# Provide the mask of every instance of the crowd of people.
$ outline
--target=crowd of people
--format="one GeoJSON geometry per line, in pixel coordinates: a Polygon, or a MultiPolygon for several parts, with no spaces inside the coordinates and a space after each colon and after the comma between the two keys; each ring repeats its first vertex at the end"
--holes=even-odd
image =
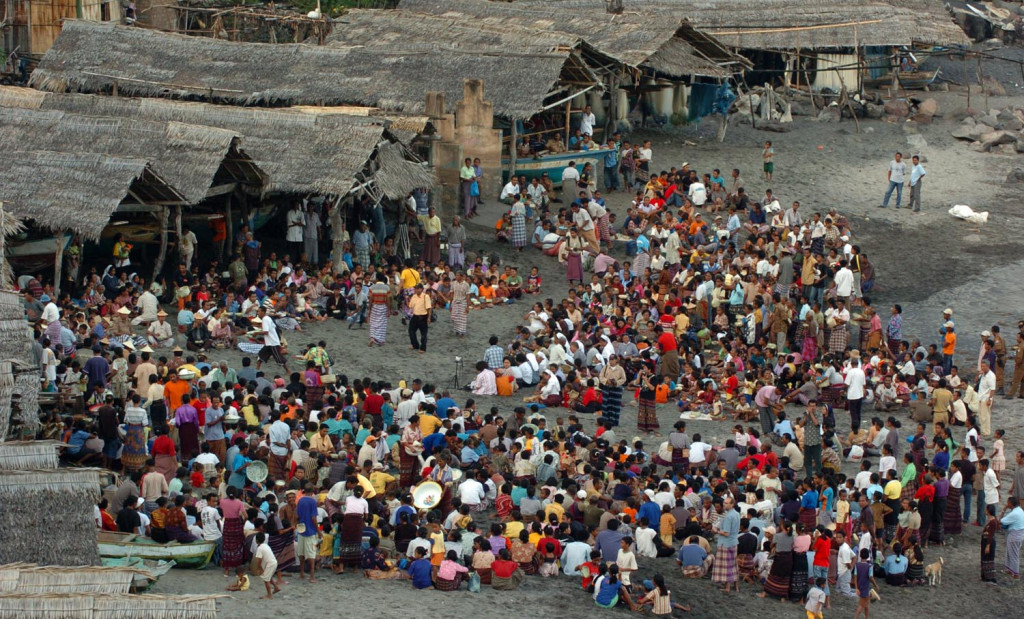
{"type": "MultiPolygon", "coordinates": [[[[407,323],[411,350],[425,352],[429,327],[446,308],[456,337],[467,334],[469,311],[542,292],[539,272],[466,257],[460,219],[446,228],[417,195],[410,195],[393,237],[378,236],[373,214],[353,231],[341,271],[320,262],[290,229],[304,230],[312,219],[300,204],[288,213],[291,258],[268,255],[245,229],[225,280],[214,263],[203,277],[189,255],[171,285],[148,285],[123,262],[86,279],[82,295],[56,298],[36,279],[26,285],[25,304],[46,389],[82,395],[87,414],[49,417],[40,436],[68,442],[65,458],[74,463],[100,462],[124,475],[98,505],[97,526],[182,542],[217,541],[216,563],[247,589],[247,561],[272,598],[287,570],[314,581],[318,570],[408,581],[417,589],[518,589],[525,577],[570,577],[602,607],[623,606],[665,615],[683,607],[664,584],[669,569],[735,593],[744,584],[819,612],[836,594],[859,598],[866,616],[876,577],[895,587],[921,584],[944,543],[968,522],[981,527],[981,580],[994,582],[998,532],[1006,528],[1004,569],[1019,578],[1018,553],[1024,537],[1024,452],[1007,490],[1005,433],[990,422],[997,393],[1022,396],[1020,367],[1004,385],[1010,349],[996,325],[983,333],[980,357],[961,373],[962,346],[950,308],[923,342],[903,336],[901,306],[882,310],[871,303],[874,269],[838,210],[806,215],[797,201],[784,208],[770,189],[759,201],[746,194],[740,170],[699,172],[689,163],[654,173],[649,142],[635,148],[611,141],[616,164],[605,165],[605,184],[616,170],[635,198],[621,221],[609,209],[590,170],[563,176],[563,190],[525,179],[510,181],[499,198],[511,203],[497,230],[512,247],[563,263],[569,284],[561,300],[538,297],[509,341],[492,335],[464,396],[419,380],[346,376],[335,344],[323,341],[292,352],[284,336],[331,317],[369,328],[369,346],[386,345],[389,322],[407,323]],[[241,368],[206,357],[222,346],[243,349],[241,368]],[[517,395],[519,406],[478,408],[474,397],[517,395]],[[638,437],[619,436],[622,410],[635,405],[638,437]],[[686,430],[689,421],[717,423],[725,440],[686,430]],[[441,489],[435,505],[417,505],[424,481],[441,489]],[[680,420],[662,429],[658,407],[680,420]],[[414,239],[424,244],[418,262],[411,256],[414,239]],[[447,261],[440,257],[440,235],[447,237],[447,261]],[[174,326],[161,308],[178,307],[174,326]]],[[[463,188],[465,216],[475,216],[479,196],[463,188]]],[[[774,172],[771,143],[763,151],[765,178],[774,172]]],[[[1014,345],[1017,360],[1024,356],[1023,322],[1014,345]]],[[[468,160],[463,179],[482,176],[468,160]]]]}

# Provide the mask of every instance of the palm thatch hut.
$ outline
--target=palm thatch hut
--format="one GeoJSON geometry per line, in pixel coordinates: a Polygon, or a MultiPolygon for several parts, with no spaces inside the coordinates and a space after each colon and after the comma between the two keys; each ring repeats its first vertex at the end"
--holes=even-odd
{"type": "Polygon", "coordinates": [[[220,595],[179,596],[146,594],[136,595],[99,593],[49,594],[33,594],[7,593],[0,595],[0,619],[52,619],[56,617],[74,617],[78,619],[216,619],[216,602],[220,595]]]}
{"type": "Polygon", "coordinates": [[[581,80],[596,81],[587,67],[569,49],[545,54],[508,52],[497,56],[454,50],[442,55],[423,50],[348,48],[294,44],[237,43],[89,22],[67,21],[64,30],[32,76],[31,86],[53,92],[83,92],[182,98],[232,104],[273,106],[358,104],[378,107],[389,111],[415,114],[425,112],[425,93],[430,90],[446,93],[450,112],[463,93],[463,77],[474,75],[486,82],[496,115],[512,118],[527,118],[541,109],[551,87],[567,71],[581,80]]]}
{"type": "MultiPolygon", "coordinates": [[[[889,71],[893,47],[966,45],[970,42],[943,4],[926,0],[869,0],[853,3],[840,0],[763,0],[756,2],[741,0],[623,0],[624,13],[644,19],[658,19],[667,14],[680,15],[695,27],[752,59],[755,64],[754,76],[748,75],[748,82],[772,81],[807,85],[809,79],[812,87],[840,89],[844,83],[851,89],[866,77],[876,77],[889,71]]],[[[555,10],[568,14],[603,11],[603,0],[518,0],[513,4],[534,9],[555,10]]]]}
{"type": "Polygon", "coordinates": [[[149,573],[145,570],[124,567],[90,566],[69,567],[65,566],[42,566],[26,563],[0,565],[0,595],[15,592],[22,594],[67,594],[84,593],[125,594],[130,593],[137,578],[147,578],[149,573]]]}
{"type": "Polygon", "coordinates": [[[388,128],[389,119],[375,116],[355,116],[343,113],[308,113],[300,109],[278,108],[249,108],[153,98],[132,98],[50,93],[15,87],[0,87],[0,108],[23,107],[107,119],[133,118],[137,121],[208,128],[239,137],[246,156],[266,177],[265,192],[344,196],[371,177],[387,188],[384,194],[391,198],[403,197],[414,188],[433,185],[433,174],[418,159],[401,148],[403,163],[392,160],[386,170],[378,160],[380,151],[390,145],[402,145],[388,128]]]}
{"type": "Polygon", "coordinates": [[[46,470],[0,470],[0,530],[5,531],[4,542],[0,546],[0,563],[30,562],[45,565],[61,565],[69,562],[79,565],[99,565],[99,558],[93,509],[100,492],[100,469],[50,469],[46,470]]]}

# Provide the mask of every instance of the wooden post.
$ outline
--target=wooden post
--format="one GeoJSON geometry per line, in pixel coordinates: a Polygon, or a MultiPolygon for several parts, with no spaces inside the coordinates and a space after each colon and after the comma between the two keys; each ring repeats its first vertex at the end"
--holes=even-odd
{"type": "Polygon", "coordinates": [[[971,106],[971,87],[968,76],[967,63],[967,53],[966,48],[963,53],[963,75],[964,83],[967,88],[967,107],[970,108],[971,106]]]}
{"type": "MultiPolygon", "coordinates": [[[[794,60],[795,64],[796,90],[799,91],[800,89],[800,72],[802,63],[801,62],[801,48],[798,47],[796,51],[796,55],[794,60]]],[[[789,79],[786,85],[787,90],[790,88],[789,79]]],[[[809,89],[810,91],[810,87],[808,83],[809,89]]]]}
{"type": "Polygon", "coordinates": [[[233,259],[234,249],[233,220],[232,197],[230,193],[227,197],[227,201],[225,207],[225,222],[226,230],[225,247],[227,255],[226,261],[230,263],[233,259]]]}
{"type": "Polygon", "coordinates": [[[857,93],[861,93],[862,87],[861,62],[861,58],[859,42],[859,35],[856,22],[854,24],[854,48],[856,60],[857,78],[856,89],[857,87],[857,93]]]}
{"type": "Polygon", "coordinates": [[[341,215],[341,204],[342,198],[338,197],[334,201],[333,205],[329,209],[328,213],[331,224],[332,238],[333,269],[335,273],[344,273],[345,264],[342,258],[343,252],[344,224],[341,215]]]}
{"type": "Polygon", "coordinates": [[[154,267],[152,280],[155,282],[163,269],[166,258],[168,242],[168,231],[169,207],[162,205],[158,218],[160,229],[160,249],[154,267]]]}
{"type": "Polygon", "coordinates": [[[73,284],[78,281],[78,278],[82,261],[83,251],[83,246],[84,244],[80,235],[75,234],[72,240],[72,242],[77,250],[77,259],[73,261],[69,270],[69,279],[73,284]]]}
{"type": "MultiPolygon", "coordinates": [[[[617,126],[618,100],[617,94],[618,88],[618,74],[611,74],[609,77],[609,92],[610,94],[608,107],[606,111],[606,120],[604,132],[604,137],[606,142],[616,130],[617,126]]],[[[1024,65],[1022,65],[1022,71],[1024,71],[1024,65]]]]}
{"type": "Polygon", "coordinates": [[[989,110],[989,98],[988,93],[983,81],[983,76],[981,60],[981,56],[979,54],[977,57],[977,70],[978,82],[983,94],[985,98],[985,110],[989,110]]]}
{"type": "Polygon", "coordinates": [[[179,262],[183,261],[181,237],[182,239],[182,213],[183,207],[179,205],[174,206],[175,214],[175,229],[177,248],[179,262]]]}
{"type": "Polygon", "coordinates": [[[840,72],[837,69],[837,75],[840,81],[842,88],[840,96],[840,120],[841,122],[842,109],[844,102],[849,108],[856,125],[856,132],[860,133],[859,120],[856,115],[856,111],[850,102],[849,94],[844,81],[840,72]]]}
{"type": "Polygon", "coordinates": [[[64,240],[65,230],[55,230],[57,243],[54,261],[55,268],[54,283],[54,301],[57,302],[59,300],[62,277],[64,250],[64,240]]]}
{"type": "Polygon", "coordinates": [[[511,132],[509,150],[510,159],[509,160],[509,168],[508,173],[510,182],[516,173],[517,159],[518,122],[516,119],[512,119],[511,124],[511,132]]]}
{"type": "Polygon", "coordinates": [[[566,102],[565,137],[565,146],[568,151],[569,145],[571,122],[571,112],[572,100],[571,98],[566,102]]]}

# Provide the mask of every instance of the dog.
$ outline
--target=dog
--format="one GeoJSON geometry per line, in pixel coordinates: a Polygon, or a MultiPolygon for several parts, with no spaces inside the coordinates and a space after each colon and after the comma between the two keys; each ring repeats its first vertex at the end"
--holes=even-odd
{"type": "Polygon", "coordinates": [[[941,585],[942,579],[942,573],[944,564],[944,560],[941,556],[937,561],[925,567],[925,576],[927,577],[929,586],[941,585]]]}

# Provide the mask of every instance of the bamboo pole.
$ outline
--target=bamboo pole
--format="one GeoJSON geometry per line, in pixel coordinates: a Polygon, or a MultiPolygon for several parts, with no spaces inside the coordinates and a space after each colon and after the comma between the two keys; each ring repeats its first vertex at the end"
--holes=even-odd
{"type": "Polygon", "coordinates": [[[61,230],[56,231],[56,239],[57,243],[54,261],[55,272],[54,277],[54,302],[58,302],[60,295],[60,290],[62,278],[64,250],[64,236],[65,232],[62,228],[61,230]]]}
{"type": "Polygon", "coordinates": [[[565,146],[567,150],[569,146],[571,120],[571,110],[572,100],[571,98],[566,101],[565,129],[565,146]]]}
{"type": "Polygon", "coordinates": [[[166,258],[168,242],[168,231],[169,207],[165,205],[160,207],[160,213],[158,218],[160,229],[160,249],[154,266],[153,277],[153,281],[156,281],[163,268],[166,258]]]}
{"type": "Polygon", "coordinates": [[[174,208],[175,212],[174,221],[178,255],[179,262],[183,262],[184,258],[182,254],[182,215],[183,207],[177,204],[174,208]]]}
{"type": "Polygon", "coordinates": [[[509,145],[510,160],[509,161],[509,181],[515,177],[517,162],[517,139],[518,131],[517,120],[513,119],[511,122],[511,137],[509,145]]]}

